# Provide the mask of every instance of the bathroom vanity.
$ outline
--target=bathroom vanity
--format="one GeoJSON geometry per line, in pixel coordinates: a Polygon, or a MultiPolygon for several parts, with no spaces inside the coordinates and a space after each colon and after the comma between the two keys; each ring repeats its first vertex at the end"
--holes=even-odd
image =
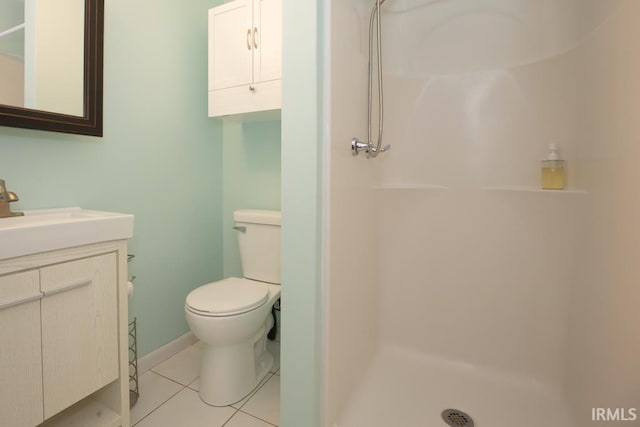
{"type": "Polygon", "coordinates": [[[72,208],[26,213],[25,217],[0,219],[0,425],[16,427],[41,425],[46,426],[129,426],[129,404],[127,310],[127,239],[133,236],[133,216],[72,208]]]}

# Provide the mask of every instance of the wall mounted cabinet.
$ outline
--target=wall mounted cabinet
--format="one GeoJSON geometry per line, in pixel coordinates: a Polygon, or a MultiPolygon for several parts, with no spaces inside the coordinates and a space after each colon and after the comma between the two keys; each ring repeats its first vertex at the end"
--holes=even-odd
{"type": "Polygon", "coordinates": [[[209,33],[208,38],[209,60],[208,66],[209,70],[209,116],[214,117],[260,111],[281,109],[282,11],[282,0],[236,0],[209,10],[209,33]]]}

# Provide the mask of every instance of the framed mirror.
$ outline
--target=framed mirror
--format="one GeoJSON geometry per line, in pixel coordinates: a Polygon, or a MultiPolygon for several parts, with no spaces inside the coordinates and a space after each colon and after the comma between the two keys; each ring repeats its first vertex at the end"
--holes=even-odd
{"type": "Polygon", "coordinates": [[[97,136],[103,136],[103,60],[104,0],[1,0],[0,5],[0,126],[7,126],[97,136]]]}

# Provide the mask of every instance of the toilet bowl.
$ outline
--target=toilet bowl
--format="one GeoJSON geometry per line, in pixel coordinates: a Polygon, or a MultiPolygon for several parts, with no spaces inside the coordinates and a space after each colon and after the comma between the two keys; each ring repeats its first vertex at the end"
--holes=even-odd
{"type": "Polygon", "coordinates": [[[280,212],[274,211],[240,210],[233,213],[238,235],[244,278],[229,278],[196,288],[186,297],[185,308],[186,320],[192,332],[205,345],[200,374],[200,398],[212,406],[225,406],[238,402],[248,395],[268,373],[273,365],[273,357],[266,348],[267,334],[273,325],[271,310],[280,295],[280,212]]]}

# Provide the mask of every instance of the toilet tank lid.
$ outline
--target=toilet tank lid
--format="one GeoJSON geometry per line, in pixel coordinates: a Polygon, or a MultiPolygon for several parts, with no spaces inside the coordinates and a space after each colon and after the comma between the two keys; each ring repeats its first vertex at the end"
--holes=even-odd
{"type": "Polygon", "coordinates": [[[273,210],[262,210],[245,209],[241,210],[234,211],[233,217],[234,221],[239,222],[260,224],[271,225],[281,225],[281,212],[273,210]]]}

